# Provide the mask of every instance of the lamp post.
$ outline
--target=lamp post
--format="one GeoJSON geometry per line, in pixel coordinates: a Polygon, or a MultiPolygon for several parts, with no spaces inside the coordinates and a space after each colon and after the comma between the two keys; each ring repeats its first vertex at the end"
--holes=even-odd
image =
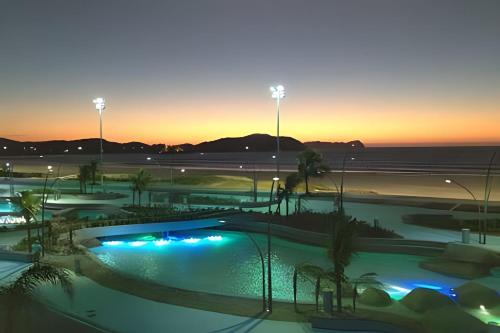
{"type": "Polygon", "coordinates": [[[481,243],[481,238],[482,232],[480,220],[481,212],[481,206],[475,195],[474,195],[472,191],[467,188],[467,187],[453,179],[445,179],[445,183],[450,184],[454,184],[468,192],[473,199],[477,205],[478,209],[478,227],[479,239],[479,243],[481,243]]]}
{"type": "Polygon", "coordinates": [[[276,141],[277,139],[276,152],[276,176],[279,182],[280,172],[280,103],[281,99],[285,97],[285,90],[283,86],[284,85],[279,85],[275,87],[270,87],[270,89],[272,93],[272,98],[277,100],[276,101],[277,121],[277,134],[276,141]]]}
{"type": "MultiPolygon", "coordinates": [[[[269,209],[270,209],[272,201],[272,197],[275,181],[278,189],[279,184],[280,166],[280,158],[279,160],[280,153],[279,130],[280,128],[279,123],[280,105],[280,101],[285,95],[285,91],[282,85],[269,87],[272,93],[271,97],[276,100],[277,121],[276,152],[276,175],[273,179],[270,196],[269,209]]],[[[267,231],[267,267],[268,275],[267,273],[268,283],[268,306],[267,311],[272,313],[272,280],[271,247],[271,231],[270,220],[268,220],[267,231]]]]}
{"type": "Polygon", "coordinates": [[[100,127],[100,157],[101,177],[101,186],[104,192],[103,171],[103,148],[102,127],[102,115],[103,111],[105,108],[105,99],[101,97],[97,97],[99,98],[94,99],[93,102],[95,105],[96,109],[99,113],[100,127]]]}
{"type": "Polygon", "coordinates": [[[9,186],[10,196],[12,197],[15,195],[13,179],[13,166],[10,162],[6,162],[5,165],[7,170],[8,175],[6,175],[6,179],[8,176],[9,180],[9,186]]]}
{"type": "Polygon", "coordinates": [[[42,230],[41,234],[42,240],[41,242],[42,246],[41,250],[42,254],[43,257],[45,253],[45,208],[47,200],[46,197],[47,196],[46,191],[48,178],[51,173],[53,168],[49,165],[47,168],[47,171],[44,184],[42,198],[42,220],[41,222],[42,226],[42,230]]]}

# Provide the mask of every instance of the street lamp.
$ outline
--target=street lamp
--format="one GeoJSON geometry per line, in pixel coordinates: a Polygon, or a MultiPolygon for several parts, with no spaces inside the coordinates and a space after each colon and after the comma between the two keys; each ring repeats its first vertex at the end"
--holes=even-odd
{"type": "MultiPolygon", "coordinates": [[[[281,85],[270,87],[272,95],[271,97],[276,100],[277,119],[276,154],[276,175],[273,179],[271,190],[271,196],[269,205],[271,206],[274,183],[277,182],[277,188],[279,187],[280,165],[280,153],[279,128],[280,101],[285,95],[285,88],[281,85]]],[[[271,233],[270,220],[269,218],[267,229],[267,252],[268,256],[267,260],[268,280],[268,306],[267,311],[272,313],[272,283],[271,260],[271,233]]]]}
{"type": "Polygon", "coordinates": [[[479,239],[479,243],[481,243],[481,241],[482,229],[480,220],[481,212],[481,206],[475,195],[474,195],[472,191],[467,188],[467,187],[453,179],[445,179],[445,183],[450,184],[454,184],[463,189],[470,194],[474,201],[477,205],[478,209],[478,227],[479,239]]]}
{"type": "Polygon", "coordinates": [[[44,184],[42,198],[42,219],[41,224],[42,229],[41,234],[42,238],[41,242],[42,246],[41,252],[42,250],[42,256],[44,256],[45,252],[45,208],[47,200],[46,197],[47,196],[46,191],[48,178],[51,173],[52,173],[53,169],[53,168],[50,164],[47,168],[47,171],[44,184]]]}
{"type": "Polygon", "coordinates": [[[279,85],[275,87],[270,87],[270,89],[272,93],[272,99],[276,99],[277,121],[277,141],[276,152],[277,150],[276,157],[276,177],[279,178],[280,174],[280,128],[279,124],[280,116],[280,100],[285,97],[285,90],[283,86],[279,85]]]}
{"type": "Polygon", "coordinates": [[[100,125],[100,156],[101,176],[101,186],[104,192],[103,175],[103,149],[102,128],[102,115],[103,111],[105,108],[105,99],[101,97],[99,97],[93,100],[94,105],[95,103],[96,111],[97,109],[99,113],[100,125]]]}

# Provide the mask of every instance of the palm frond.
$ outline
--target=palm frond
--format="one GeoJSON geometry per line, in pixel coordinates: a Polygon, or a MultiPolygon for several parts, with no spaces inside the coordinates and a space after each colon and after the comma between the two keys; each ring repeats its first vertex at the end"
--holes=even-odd
{"type": "Polygon", "coordinates": [[[0,288],[0,294],[7,295],[18,295],[27,296],[31,295],[36,288],[45,283],[49,283],[53,285],[60,285],[67,294],[72,298],[73,292],[73,286],[71,276],[67,270],[40,263],[32,266],[21,274],[18,279],[9,285],[0,288]]]}

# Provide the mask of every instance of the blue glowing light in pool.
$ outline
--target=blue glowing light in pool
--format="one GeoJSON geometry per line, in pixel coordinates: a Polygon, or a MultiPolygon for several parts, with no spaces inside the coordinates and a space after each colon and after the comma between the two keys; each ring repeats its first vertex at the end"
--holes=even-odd
{"type": "Polygon", "coordinates": [[[214,236],[208,236],[206,239],[210,241],[220,241],[222,240],[222,236],[218,235],[214,236]]]}
{"type": "Polygon", "coordinates": [[[108,246],[115,246],[122,245],[125,243],[122,241],[106,241],[102,243],[103,245],[108,246]]]}
{"type": "Polygon", "coordinates": [[[171,240],[159,239],[161,240],[157,240],[153,241],[154,245],[157,246],[162,246],[170,244],[171,240]]]}
{"type": "Polygon", "coordinates": [[[140,247],[145,245],[148,243],[145,241],[132,241],[134,242],[129,242],[128,244],[133,247],[140,247]]]}
{"type": "Polygon", "coordinates": [[[388,292],[391,298],[398,300],[402,298],[416,288],[424,288],[434,290],[439,292],[453,299],[457,297],[453,289],[445,285],[439,285],[434,282],[432,283],[425,283],[428,281],[400,281],[403,283],[393,284],[389,284],[385,285],[384,289],[388,292]]]}
{"type": "Polygon", "coordinates": [[[197,238],[189,237],[191,238],[187,238],[182,241],[189,244],[193,244],[197,243],[202,239],[197,238]]]}
{"type": "Polygon", "coordinates": [[[132,247],[141,247],[150,245],[154,245],[156,247],[160,247],[168,245],[172,243],[177,243],[196,244],[202,241],[208,241],[209,243],[222,241],[223,237],[219,235],[213,235],[203,238],[198,238],[192,237],[181,239],[175,237],[171,237],[167,239],[162,238],[158,239],[148,235],[147,241],[144,237],[139,240],[131,241],[120,241],[116,240],[104,241],[102,243],[103,246],[119,246],[126,245],[132,247]]]}
{"type": "Polygon", "coordinates": [[[417,287],[430,289],[439,291],[440,290],[444,289],[443,288],[442,286],[432,285],[431,284],[415,283],[414,286],[417,287]]]}

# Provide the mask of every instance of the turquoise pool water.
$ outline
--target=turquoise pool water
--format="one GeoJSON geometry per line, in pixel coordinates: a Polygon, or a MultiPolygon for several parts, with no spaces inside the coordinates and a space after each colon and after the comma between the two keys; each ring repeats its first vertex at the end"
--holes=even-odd
{"type": "Polygon", "coordinates": [[[7,213],[17,211],[17,209],[15,205],[10,202],[2,201],[0,201],[0,213],[7,213]]]}
{"type": "MultiPolygon", "coordinates": [[[[262,291],[260,258],[253,244],[245,233],[210,230],[197,230],[175,235],[175,238],[161,239],[154,237],[107,239],[102,246],[90,249],[102,262],[116,270],[173,287],[212,293],[256,298],[260,296],[262,291]]],[[[446,294],[450,294],[450,289],[466,282],[460,279],[449,277],[421,269],[418,265],[423,257],[411,255],[360,252],[353,259],[346,272],[349,277],[354,278],[366,273],[375,272],[393,298],[398,299],[416,287],[425,287],[435,289],[446,294]]],[[[328,268],[332,266],[324,248],[296,243],[273,237],[272,259],[273,295],[276,300],[293,301],[292,280],[294,265],[307,262],[328,268]]],[[[314,298],[314,285],[307,281],[299,281],[298,298],[300,302],[312,302],[314,298]]],[[[252,234],[266,256],[266,235],[252,234]]]]}

